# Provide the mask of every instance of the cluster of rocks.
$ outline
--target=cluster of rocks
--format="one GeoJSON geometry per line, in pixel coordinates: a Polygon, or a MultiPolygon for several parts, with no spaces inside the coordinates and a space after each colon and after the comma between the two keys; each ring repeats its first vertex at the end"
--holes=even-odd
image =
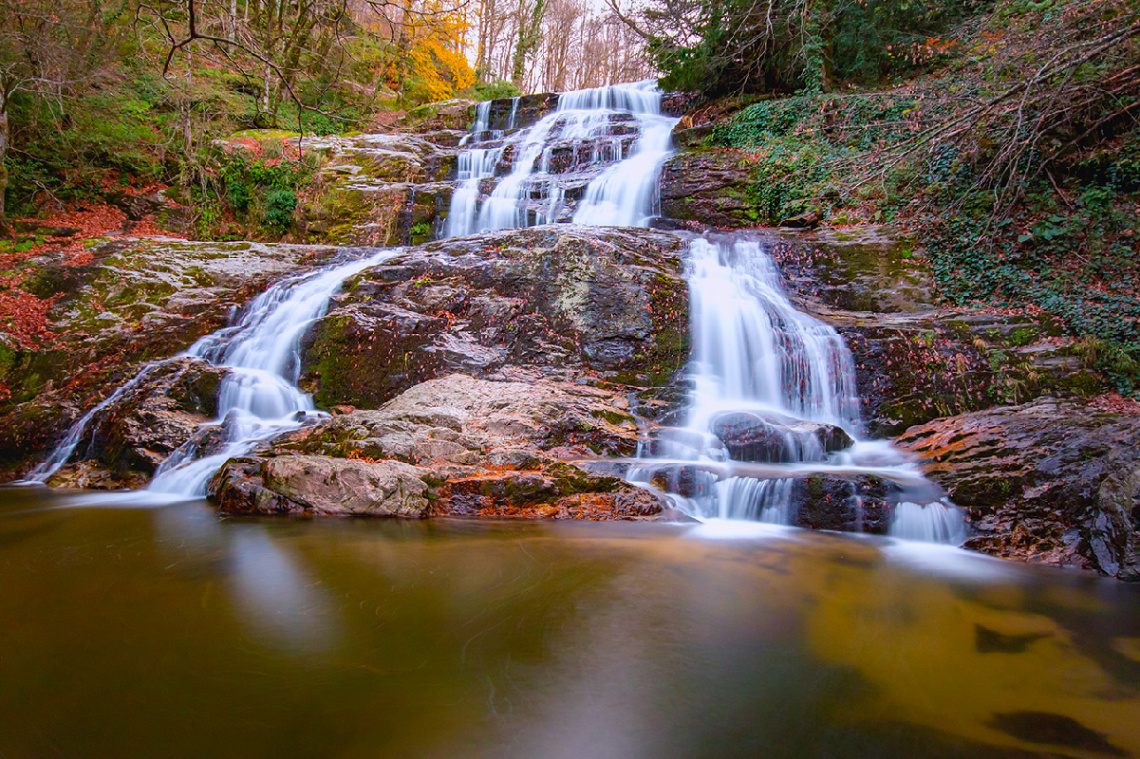
{"type": "MultiPolygon", "coordinates": [[[[665,501],[589,460],[634,455],[641,428],[674,407],[680,394],[677,378],[688,354],[685,282],[681,274],[684,243],[673,235],[645,230],[591,230],[549,227],[492,234],[414,248],[351,279],[306,337],[302,352],[302,381],[334,415],[313,418],[309,425],[226,465],[211,483],[211,494],[224,510],[240,513],[378,514],[408,516],[440,514],[630,518],[660,513],[665,501]]],[[[206,454],[218,443],[217,390],[226,370],[186,357],[146,364],[148,358],[174,355],[211,326],[220,327],[239,296],[232,286],[227,300],[212,290],[217,263],[259,251],[269,263],[294,254],[293,271],[309,260],[328,260],[326,248],[309,249],[306,259],[297,246],[240,246],[122,241],[82,272],[54,315],[61,326],[100,303],[128,309],[128,298],[103,294],[100,283],[130,279],[118,271],[128,253],[134,272],[163,272],[167,281],[181,283],[146,312],[154,319],[172,318],[205,291],[211,296],[195,330],[162,329],[163,346],[138,347],[89,394],[76,389],[84,367],[58,364],[57,388],[42,389],[34,400],[9,405],[1,448],[17,472],[36,462],[83,409],[147,366],[144,376],[102,410],[85,430],[75,458],[49,479],[51,485],[102,488],[141,487],[170,453],[191,439],[206,454]],[[73,413],[44,418],[48,407],[73,409],[73,413]]],[[[98,354],[116,355],[116,328],[125,314],[109,309],[105,329],[82,334],[98,354]]]]}

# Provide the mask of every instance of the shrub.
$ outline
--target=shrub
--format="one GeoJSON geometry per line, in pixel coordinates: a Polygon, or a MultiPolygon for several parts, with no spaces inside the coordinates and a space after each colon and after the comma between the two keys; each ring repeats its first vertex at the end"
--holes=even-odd
{"type": "Polygon", "coordinates": [[[279,232],[284,232],[291,225],[294,211],[298,203],[298,198],[292,190],[283,189],[270,192],[266,199],[266,209],[264,219],[265,225],[279,232]]]}

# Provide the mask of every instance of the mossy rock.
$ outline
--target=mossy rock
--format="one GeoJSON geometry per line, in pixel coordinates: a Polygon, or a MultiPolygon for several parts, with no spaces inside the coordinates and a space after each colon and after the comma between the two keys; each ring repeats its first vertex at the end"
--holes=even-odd
{"type": "Polygon", "coordinates": [[[306,342],[304,379],[322,405],[377,406],[404,388],[451,370],[484,377],[518,367],[564,377],[590,377],[592,381],[622,383],[645,389],[650,394],[667,389],[688,357],[687,289],[681,271],[682,242],[674,236],[650,231],[597,230],[565,227],[542,227],[425,244],[360,275],[336,299],[327,316],[316,324],[306,342]]]}

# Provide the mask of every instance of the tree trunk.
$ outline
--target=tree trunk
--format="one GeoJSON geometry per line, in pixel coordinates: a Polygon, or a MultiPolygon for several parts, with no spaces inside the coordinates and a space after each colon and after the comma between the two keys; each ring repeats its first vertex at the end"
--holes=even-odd
{"type": "Polygon", "coordinates": [[[512,82],[518,90],[523,91],[528,61],[533,55],[542,39],[541,30],[546,0],[536,0],[535,4],[528,15],[526,11],[525,0],[520,0],[519,9],[519,24],[518,39],[512,63],[512,82]]]}
{"type": "Polygon", "coordinates": [[[8,172],[6,161],[9,143],[9,126],[6,97],[0,97],[0,237],[10,237],[10,232],[6,214],[6,193],[8,181],[8,172]]]}

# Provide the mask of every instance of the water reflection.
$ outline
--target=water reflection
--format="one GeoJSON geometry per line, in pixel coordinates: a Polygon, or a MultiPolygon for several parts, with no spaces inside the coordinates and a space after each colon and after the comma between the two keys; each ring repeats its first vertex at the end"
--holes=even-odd
{"type": "Polygon", "coordinates": [[[0,491],[0,642],[0,756],[486,757],[709,757],[1114,756],[1140,749],[1140,589],[1072,573],[1017,566],[951,549],[755,525],[756,533],[740,534],[740,523],[695,525],[251,520],[222,521],[203,503],[184,503],[151,509],[71,508],[56,494],[0,491]]]}

